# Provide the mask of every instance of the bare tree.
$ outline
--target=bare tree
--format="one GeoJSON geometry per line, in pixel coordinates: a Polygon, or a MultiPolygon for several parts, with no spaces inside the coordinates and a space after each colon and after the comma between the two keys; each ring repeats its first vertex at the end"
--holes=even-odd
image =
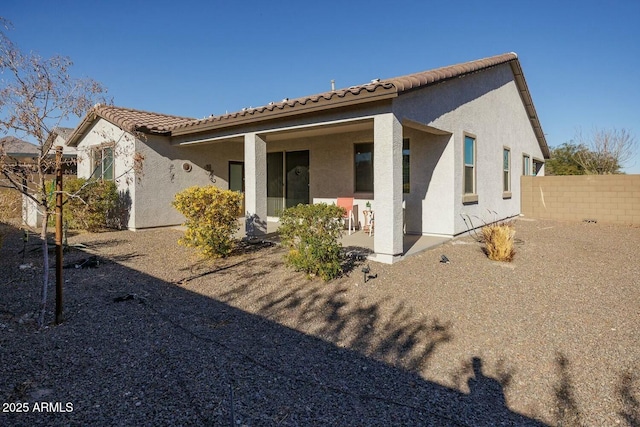
{"type": "Polygon", "coordinates": [[[49,280],[49,267],[47,234],[48,220],[53,208],[52,188],[47,188],[46,175],[55,169],[54,160],[50,153],[51,147],[47,140],[55,128],[63,121],[72,116],[82,117],[96,101],[102,100],[102,96],[106,91],[102,85],[91,79],[72,78],[68,73],[73,61],[66,57],[56,56],[45,59],[33,53],[24,53],[11,41],[4,31],[10,29],[10,23],[0,17],[0,131],[5,134],[11,133],[18,137],[35,141],[38,151],[35,162],[28,164],[21,164],[8,157],[6,152],[0,146],[0,186],[16,189],[35,204],[42,215],[42,225],[40,233],[43,252],[43,286],[38,323],[42,327],[46,310],[47,288],[49,280]]]}
{"type": "Polygon", "coordinates": [[[585,136],[579,130],[574,141],[579,145],[587,148],[576,153],[576,160],[584,170],[586,174],[613,174],[620,173],[622,168],[635,154],[637,148],[637,144],[634,136],[626,129],[599,129],[595,128],[589,135],[585,136]]]}

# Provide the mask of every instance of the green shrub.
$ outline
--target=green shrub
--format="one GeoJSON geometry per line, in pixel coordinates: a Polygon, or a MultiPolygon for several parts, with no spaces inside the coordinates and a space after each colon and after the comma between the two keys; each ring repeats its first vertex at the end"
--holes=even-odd
{"type": "Polygon", "coordinates": [[[186,189],[176,195],[172,205],[187,218],[185,224],[187,228],[184,237],[180,239],[179,243],[189,247],[196,247],[203,255],[216,258],[228,255],[233,249],[235,245],[234,234],[239,230],[238,213],[241,205],[242,197],[241,193],[229,190],[222,190],[214,186],[210,185],[205,187],[195,186],[186,189]]]}
{"type": "Polygon", "coordinates": [[[119,199],[118,191],[115,182],[106,180],[92,181],[87,184],[87,180],[82,178],[77,179],[66,179],[63,184],[63,187],[65,203],[63,209],[63,222],[64,220],[70,229],[83,229],[91,232],[95,232],[108,227],[118,205],[119,199]]]}
{"type": "Polygon", "coordinates": [[[283,244],[290,249],[285,256],[286,263],[299,271],[303,271],[311,275],[319,275],[325,282],[336,277],[342,272],[340,255],[341,245],[338,241],[343,231],[343,223],[342,219],[345,213],[343,208],[332,205],[321,204],[307,205],[300,205],[284,210],[280,217],[279,233],[283,244]]]}
{"type": "Polygon", "coordinates": [[[489,259],[499,261],[512,261],[515,255],[514,243],[515,229],[512,223],[506,222],[500,222],[483,226],[482,229],[482,233],[485,244],[485,251],[489,259]]]}

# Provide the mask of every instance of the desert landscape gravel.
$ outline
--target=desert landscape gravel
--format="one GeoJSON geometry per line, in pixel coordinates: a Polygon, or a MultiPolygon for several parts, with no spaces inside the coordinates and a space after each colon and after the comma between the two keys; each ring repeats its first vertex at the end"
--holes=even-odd
{"type": "Polygon", "coordinates": [[[53,325],[54,283],[49,288],[47,326],[39,330],[35,322],[39,301],[42,256],[33,237],[23,253],[22,233],[11,227],[0,252],[0,425],[23,426],[46,425],[193,425],[300,426],[315,425],[368,426],[410,425],[493,426],[499,425],[640,426],[640,227],[564,222],[519,218],[516,222],[517,253],[512,263],[489,261],[474,236],[462,237],[393,265],[370,263],[370,279],[364,283],[361,260],[351,259],[342,278],[326,283],[285,268],[282,248],[275,244],[246,245],[226,260],[201,260],[193,250],[177,245],[181,232],[170,229],[70,235],[69,244],[77,246],[65,253],[64,288],[65,322],[53,325]],[[94,268],[72,268],[92,256],[98,261],[94,268]]]}

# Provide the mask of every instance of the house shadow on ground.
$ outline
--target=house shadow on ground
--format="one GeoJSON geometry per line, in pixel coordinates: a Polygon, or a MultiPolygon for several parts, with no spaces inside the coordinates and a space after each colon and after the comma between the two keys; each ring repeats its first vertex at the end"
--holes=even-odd
{"type": "MultiPolygon", "coordinates": [[[[314,338],[267,318],[277,318],[278,310],[305,297],[293,291],[284,291],[260,309],[264,316],[248,313],[233,307],[234,292],[242,293],[242,285],[230,291],[224,303],[126,267],[109,259],[94,270],[74,269],[65,272],[65,323],[37,331],[33,324],[17,321],[38,299],[37,271],[25,282],[19,274],[13,281],[0,283],[4,297],[0,307],[4,332],[0,338],[0,361],[3,367],[0,384],[2,402],[72,402],[74,411],[44,414],[35,412],[2,414],[1,425],[81,425],[89,422],[93,425],[207,425],[287,426],[306,425],[372,426],[381,425],[468,426],[494,426],[499,425],[542,426],[541,422],[511,411],[506,405],[501,382],[484,374],[480,357],[470,361],[474,373],[468,378],[469,394],[425,380],[410,369],[427,362],[432,351],[452,337],[450,327],[432,319],[408,320],[406,309],[398,307],[395,316],[374,334],[367,327],[378,308],[363,304],[343,314],[338,291],[309,304],[329,305],[329,310],[321,310],[325,326],[314,338]],[[352,340],[345,346],[335,345],[347,328],[353,329],[352,340]],[[389,358],[403,360],[404,369],[385,361],[389,358]]],[[[4,247],[0,261],[2,271],[16,268],[14,256],[4,247]]],[[[228,274],[229,269],[210,273],[214,281],[216,274],[228,274]]],[[[49,307],[53,307],[53,287],[49,307]]],[[[79,251],[74,256],[87,256],[79,251]]]]}

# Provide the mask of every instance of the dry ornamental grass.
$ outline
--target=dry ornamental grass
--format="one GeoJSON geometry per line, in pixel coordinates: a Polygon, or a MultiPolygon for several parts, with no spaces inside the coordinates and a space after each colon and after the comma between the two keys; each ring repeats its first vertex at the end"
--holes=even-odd
{"type": "Polygon", "coordinates": [[[512,261],[515,255],[514,239],[515,233],[515,228],[512,223],[502,222],[482,226],[482,234],[485,244],[485,250],[489,259],[497,261],[512,261]]]}

